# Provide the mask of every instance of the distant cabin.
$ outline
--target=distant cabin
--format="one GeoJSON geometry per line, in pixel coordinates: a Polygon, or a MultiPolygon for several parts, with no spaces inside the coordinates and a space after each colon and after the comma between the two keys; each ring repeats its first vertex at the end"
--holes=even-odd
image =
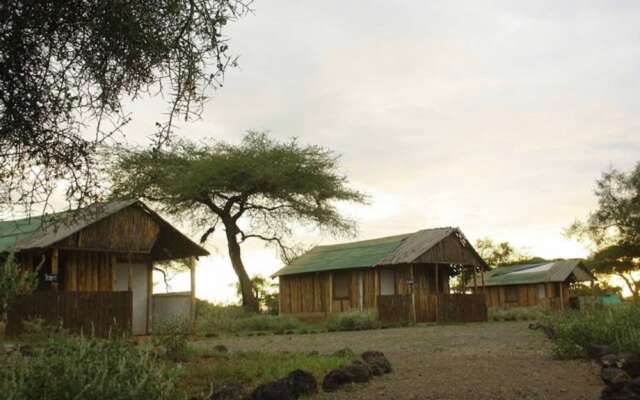
{"type": "Polygon", "coordinates": [[[446,227],[421,230],[413,233],[349,243],[314,247],[274,274],[279,280],[281,314],[320,315],[349,311],[377,310],[381,296],[406,296],[411,303],[412,317],[418,322],[437,321],[436,294],[449,294],[449,279],[463,270],[472,271],[483,271],[489,267],[458,228],[446,227]]]}
{"type": "MultiPolygon", "coordinates": [[[[154,309],[152,272],[154,263],[209,255],[207,251],[189,239],[139,200],[126,200],[94,205],[80,210],[18,220],[0,222],[0,256],[13,252],[21,268],[38,269],[37,292],[18,301],[9,317],[9,329],[19,330],[20,318],[35,315],[54,320],[61,319],[73,330],[79,327],[109,330],[109,322],[119,318],[135,334],[149,334],[154,309]]],[[[191,267],[192,288],[186,299],[178,301],[194,303],[195,269],[191,267]]],[[[168,301],[164,297],[158,301],[163,307],[168,301]]]]}
{"type": "Polygon", "coordinates": [[[488,307],[521,307],[540,306],[553,309],[564,309],[569,307],[569,288],[571,283],[592,281],[596,279],[584,265],[582,260],[567,260],[518,265],[495,268],[486,274],[485,281],[488,307]]]}

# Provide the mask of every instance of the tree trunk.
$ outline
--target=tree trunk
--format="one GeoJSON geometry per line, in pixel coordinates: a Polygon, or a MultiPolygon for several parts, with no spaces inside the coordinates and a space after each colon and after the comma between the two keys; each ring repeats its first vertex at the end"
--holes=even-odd
{"type": "Polygon", "coordinates": [[[238,277],[242,296],[242,305],[246,310],[254,312],[259,312],[259,305],[252,286],[252,283],[246,271],[241,258],[241,249],[237,239],[235,226],[229,226],[225,224],[229,255],[234,271],[238,277]]]}
{"type": "Polygon", "coordinates": [[[628,277],[622,273],[618,273],[618,276],[622,278],[631,292],[635,303],[639,302],[639,282],[634,281],[632,276],[628,277]]]}

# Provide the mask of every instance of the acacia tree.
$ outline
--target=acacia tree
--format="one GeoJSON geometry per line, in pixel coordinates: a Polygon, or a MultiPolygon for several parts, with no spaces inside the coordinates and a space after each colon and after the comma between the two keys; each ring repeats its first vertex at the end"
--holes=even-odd
{"type": "Polygon", "coordinates": [[[494,242],[490,237],[487,237],[476,240],[475,248],[479,254],[489,265],[498,267],[531,262],[531,263],[545,261],[541,258],[537,257],[532,257],[526,250],[518,249],[508,242],[494,242]]]}
{"type": "Polygon", "coordinates": [[[335,206],[338,201],[364,202],[365,195],[349,187],[346,177],[338,173],[338,159],[332,151],[319,146],[303,146],[294,139],[287,142],[276,142],[263,133],[249,132],[238,146],[220,142],[199,144],[185,140],[177,141],[165,149],[119,149],[111,173],[113,196],[119,198],[139,197],[154,202],[166,213],[188,218],[202,229],[202,244],[221,225],[224,229],[230,261],[239,280],[243,307],[257,312],[258,304],[241,256],[241,243],[249,239],[258,239],[277,246],[286,259],[291,247],[286,243],[295,225],[311,226],[336,234],[352,233],[356,225],[339,213],[335,206]]]}
{"type": "Polygon", "coordinates": [[[640,162],[631,171],[623,172],[613,168],[603,174],[601,178],[597,180],[595,193],[598,199],[598,208],[589,215],[585,221],[579,221],[573,224],[568,230],[569,235],[585,239],[596,245],[596,251],[592,254],[589,264],[596,273],[616,275],[624,281],[636,300],[640,295],[640,252],[640,162]]]}
{"type": "Polygon", "coordinates": [[[247,11],[251,0],[157,0],[152,2],[141,0],[61,0],[53,1],[5,0],[0,3],[0,139],[0,206],[22,204],[29,208],[33,202],[45,201],[60,181],[67,182],[67,197],[77,203],[85,203],[94,199],[98,185],[95,159],[96,149],[131,119],[123,104],[144,96],[162,94],[167,101],[167,114],[159,118],[149,131],[158,146],[169,138],[176,118],[189,119],[198,115],[205,99],[205,88],[220,86],[226,67],[235,63],[235,59],[227,54],[228,44],[222,33],[225,25],[247,11]]]}

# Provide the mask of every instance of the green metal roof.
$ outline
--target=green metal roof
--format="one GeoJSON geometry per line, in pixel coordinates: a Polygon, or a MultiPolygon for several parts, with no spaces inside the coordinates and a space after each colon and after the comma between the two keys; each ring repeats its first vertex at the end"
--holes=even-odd
{"type": "Polygon", "coordinates": [[[316,246],[296,259],[290,264],[275,273],[274,276],[295,274],[313,272],[375,266],[387,256],[395,251],[402,242],[415,233],[406,234],[350,243],[321,246],[316,246]]]}
{"type": "MultiPolygon", "coordinates": [[[[566,260],[550,261],[532,264],[524,264],[505,267],[498,267],[485,274],[485,286],[494,286],[541,283],[550,282],[564,282],[573,272],[575,281],[583,281],[591,279],[595,279],[591,273],[584,268],[582,260],[576,259],[572,260],[566,260]]],[[[467,282],[471,283],[472,279],[467,282]]],[[[480,278],[478,277],[478,283],[480,278]]]]}
{"type": "Polygon", "coordinates": [[[52,215],[32,217],[8,221],[0,221],[0,252],[6,251],[15,246],[15,245],[19,240],[28,239],[35,233],[44,230],[42,229],[55,221],[60,217],[60,214],[52,214],[52,215]]]}

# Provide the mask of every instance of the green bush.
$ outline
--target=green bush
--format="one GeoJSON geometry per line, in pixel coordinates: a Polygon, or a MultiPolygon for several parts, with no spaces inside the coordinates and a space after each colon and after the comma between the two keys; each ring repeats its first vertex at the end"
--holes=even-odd
{"type": "Polygon", "coordinates": [[[380,324],[377,318],[377,314],[374,312],[346,312],[342,313],[337,313],[330,316],[327,322],[327,329],[330,331],[348,331],[361,330],[376,329],[380,327],[380,324]]]}
{"type": "Polygon", "coordinates": [[[512,307],[508,308],[489,308],[489,320],[494,321],[518,321],[540,320],[545,318],[549,311],[544,308],[540,307],[512,307]]]}
{"type": "Polygon", "coordinates": [[[182,399],[176,388],[177,370],[168,368],[161,364],[149,353],[139,350],[130,342],[118,339],[102,340],[85,337],[60,337],[34,346],[31,356],[24,356],[17,352],[6,354],[0,354],[0,392],[4,398],[15,400],[40,399],[68,399],[87,400],[110,399],[145,400],[150,399],[159,400],[182,399]]]}
{"type": "Polygon", "coordinates": [[[196,332],[200,335],[213,335],[223,333],[258,332],[281,332],[299,329],[303,327],[299,320],[289,316],[284,316],[264,314],[259,314],[247,312],[239,306],[226,306],[216,305],[203,301],[198,300],[196,311],[196,332]]]}
{"type": "Polygon", "coordinates": [[[165,317],[158,321],[154,321],[152,344],[155,348],[156,352],[174,361],[182,360],[186,358],[188,350],[188,339],[191,329],[187,320],[177,317],[165,317]]]}
{"type": "Polygon", "coordinates": [[[558,358],[574,358],[583,356],[585,348],[591,344],[598,344],[611,345],[618,352],[640,352],[640,306],[632,304],[626,304],[588,311],[575,311],[549,317],[548,322],[555,330],[556,337],[554,341],[554,352],[558,358]]]}

